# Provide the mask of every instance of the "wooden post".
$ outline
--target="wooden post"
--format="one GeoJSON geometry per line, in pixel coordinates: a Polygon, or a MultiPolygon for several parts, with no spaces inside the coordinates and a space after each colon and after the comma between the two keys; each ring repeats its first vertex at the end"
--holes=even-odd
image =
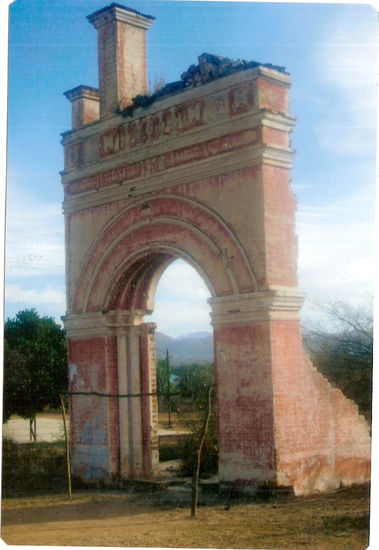
{"type": "Polygon", "coordinates": [[[67,429],[66,416],[63,396],[61,393],[60,397],[61,407],[63,419],[65,439],[66,451],[66,461],[67,471],[68,493],[68,499],[71,499],[72,494],[71,487],[71,478],[70,455],[70,451],[68,434],[67,429]]]}
{"type": "Polygon", "coordinates": [[[204,421],[202,429],[199,447],[197,453],[197,463],[196,468],[193,475],[192,482],[192,491],[191,514],[191,518],[196,518],[197,507],[198,497],[198,481],[200,469],[201,458],[201,454],[205,439],[206,433],[208,428],[209,420],[211,412],[211,398],[212,386],[210,386],[208,390],[208,403],[207,412],[204,421]]]}
{"type": "Polygon", "coordinates": [[[29,423],[30,431],[30,441],[32,441],[36,442],[37,438],[36,425],[36,416],[32,417],[34,418],[29,419],[30,425],[29,423]]]}
{"type": "Polygon", "coordinates": [[[170,430],[172,426],[171,421],[171,404],[170,383],[170,379],[169,358],[169,352],[167,348],[166,351],[166,362],[167,382],[167,390],[168,410],[168,427],[170,430]]]}

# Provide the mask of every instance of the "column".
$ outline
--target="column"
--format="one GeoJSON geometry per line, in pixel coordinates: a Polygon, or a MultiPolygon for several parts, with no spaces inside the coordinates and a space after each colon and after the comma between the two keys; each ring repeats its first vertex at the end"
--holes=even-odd
{"type": "Polygon", "coordinates": [[[130,326],[128,330],[128,379],[129,393],[134,396],[129,398],[130,436],[129,438],[130,450],[131,474],[132,478],[140,477],[143,473],[143,449],[142,426],[141,391],[140,354],[139,327],[135,326],[130,326]]]}
{"type": "Polygon", "coordinates": [[[158,450],[158,406],[156,392],[156,365],[155,342],[154,334],[156,327],[155,323],[144,323],[140,328],[140,346],[141,368],[142,411],[143,456],[144,472],[148,477],[152,476],[156,473],[159,461],[158,450]]]}
{"type": "MultiPolygon", "coordinates": [[[[125,478],[129,477],[131,469],[130,458],[130,445],[129,440],[130,436],[129,431],[129,399],[126,397],[118,397],[119,423],[120,457],[120,475],[125,478]]],[[[117,343],[117,364],[118,394],[120,395],[127,395],[129,389],[127,371],[127,330],[123,327],[116,327],[117,343]]]]}

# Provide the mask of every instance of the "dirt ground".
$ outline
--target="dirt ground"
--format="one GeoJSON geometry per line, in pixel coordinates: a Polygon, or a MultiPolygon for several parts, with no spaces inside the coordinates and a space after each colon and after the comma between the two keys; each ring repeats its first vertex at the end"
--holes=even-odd
{"type": "MultiPolygon", "coordinates": [[[[64,494],[2,499],[2,538],[7,544],[17,545],[136,547],[211,548],[243,548],[337,550],[341,549],[352,550],[365,549],[368,545],[369,496],[367,486],[337,491],[333,494],[272,500],[252,503],[231,501],[215,496],[212,505],[200,506],[196,520],[190,518],[190,492],[183,492],[183,488],[174,486],[154,493],[112,491],[76,490],[70,502],[64,494]]],[[[37,422],[37,430],[47,438],[55,438],[60,435],[61,420],[59,415],[43,415],[37,422]],[[46,431],[41,431],[46,419],[46,431]]],[[[28,422],[8,424],[8,429],[15,428],[14,438],[28,438],[28,422]]],[[[159,429],[162,437],[167,437],[168,420],[163,414],[160,418],[159,429]]],[[[173,430],[184,431],[189,427],[173,414],[173,430]]],[[[166,467],[168,478],[172,477],[169,461],[161,464],[166,467]]],[[[174,436],[170,429],[169,437],[174,436]]]]}
{"type": "MultiPolygon", "coordinates": [[[[62,415],[55,413],[45,413],[43,414],[38,414],[36,423],[37,429],[37,440],[48,442],[55,441],[64,437],[64,433],[62,415]]],[[[29,421],[14,415],[2,428],[3,437],[7,437],[19,443],[27,443],[30,441],[29,426],[29,421]]]]}
{"type": "MultiPolygon", "coordinates": [[[[52,442],[64,439],[64,432],[62,415],[58,413],[42,413],[37,415],[37,441],[42,442],[52,442]]],[[[2,430],[3,436],[11,439],[19,443],[27,443],[30,441],[29,426],[29,421],[15,415],[3,426],[2,430]]],[[[188,433],[188,416],[185,420],[176,413],[171,413],[171,429],[168,428],[168,413],[159,413],[159,435],[163,436],[168,435],[188,433]]]]}
{"type": "Polygon", "coordinates": [[[199,507],[197,519],[190,519],[189,505],[167,502],[163,493],[135,494],[108,491],[100,492],[75,493],[71,502],[63,495],[4,500],[2,511],[2,538],[7,544],[28,545],[110,546],[155,547],[252,548],[297,548],[317,550],[355,550],[368,548],[368,489],[359,487],[330,494],[307,497],[291,497],[286,502],[274,501],[263,503],[220,502],[216,505],[199,507]]]}

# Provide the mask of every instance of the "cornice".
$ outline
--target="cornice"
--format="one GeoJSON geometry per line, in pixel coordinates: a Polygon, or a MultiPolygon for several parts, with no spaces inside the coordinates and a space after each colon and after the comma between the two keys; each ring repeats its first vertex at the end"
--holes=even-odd
{"type": "Polygon", "coordinates": [[[304,301],[304,294],[300,292],[297,288],[281,287],[272,287],[269,289],[253,293],[212,298],[208,300],[212,308],[211,317],[213,326],[233,325],[259,321],[278,320],[299,320],[299,313],[304,301]]]}
{"type": "Polygon", "coordinates": [[[149,29],[149,28],[155,19],[155,17],[149,15],[145,15],[133,9],[128,8],[114,2],[113,4],[95,12],[87,17],[89,21],[96,29],[112,21],[120,21],[145,30],[149,29]]]}
{"type": "Polygon", "coordinates": [[[62,318],[68,338],[77,339],[99,337],[111,337],[120,333],[120,331],[125,332],[132,326],[140,326],[143,322],[144,311],[140,310],[126,311],[120,310],[118,311],[110,311],[106,313],[100,312],[80,313],[74,314],[68,314],[62,318]]]}
{"type": "MultiPolygon", "coordinates": [[[[115,113],[98,120],[92,122],[82,127],[65,131],[61,133],[63,146],[64,145],[80,138],[84,139],[114,128],[120,125],[153,115],[163,110],[176,107],[188,102],[202,98],[206,100],[212,96],[224,92],[240,84],[244,84],[250,81],[254,81],[261,76],[266,80],[290,86],[290,79],[288,75],[260,66],[255,68],[233,74],[226,77],[220,78],[198,87],[192,87],[183,89],[177,92],[157,99],[154,103],[149,106],[136,108],[132,116],[126,117],[115,113]]],[[[277,113],[277,115],[292,119],[283,114],[277,113]]]]}

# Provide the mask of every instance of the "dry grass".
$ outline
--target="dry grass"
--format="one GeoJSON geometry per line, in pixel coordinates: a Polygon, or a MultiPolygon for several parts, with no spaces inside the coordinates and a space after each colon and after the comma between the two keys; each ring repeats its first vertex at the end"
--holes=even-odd
{"type": "Polygon", "coordinates": [[[273,501],[266,503],[233,503],[228,510],[225,503],[210,507],[199,507],[197,520],[191,520],[189,508],[162,502],[160,493],[148,494],[128,494],[108,491],[75,494],[73,500],[69,502],[63,496],[8,499],[3,502],[3,520],[2,538],[7,544],[30,545],[115,546],[233,548],[306,548],[314,550],[355,550],[367,548],[368,542],[368,487],[356,487],[339,491],[332,494],[290,499],[285,502],[273,501]]]}
{"type": "MultiPolygon", "coordinates": [[[[173,412],[171,414],[171,426],[173,430],[183,431],[181,430],[187,431],[192,424],[199,420],[195,413],[188,413],[184,414],[173,412]]],[[[159,412],[159,416],[158,425],[159,429],[168,429],[168,412],[159,412]]]]}
{"type": "MultiPolygon", "coordinates": [[[[271,500],[267,502],[244,503],[233,501],[230,507],[221,498],[214,506],[200,506],[196,520],[190,520],[189,504],[169,504],[167,492],[145,493],[130,493],[111,491],[75,491],[72,501],[67,501],[65,494],[63,450],[50,444],[7,446],[3,464],[3,496],[13,497],[2,500],[2,539],[9,544],[25,545],[114,546],[168,547],[302,549],[323,550],[359,550],[368,546],[369,495],[367,487],[356,487],[329,494],[321,494],[309,497],[271,500]],[[52,495],[52,488],[61,494],[52,495]]],[[[183,429],[182,419],[173,417],[175,429],[183,429]]],[[[160,417],[163,426],[168,419],[160,417]]]]}

